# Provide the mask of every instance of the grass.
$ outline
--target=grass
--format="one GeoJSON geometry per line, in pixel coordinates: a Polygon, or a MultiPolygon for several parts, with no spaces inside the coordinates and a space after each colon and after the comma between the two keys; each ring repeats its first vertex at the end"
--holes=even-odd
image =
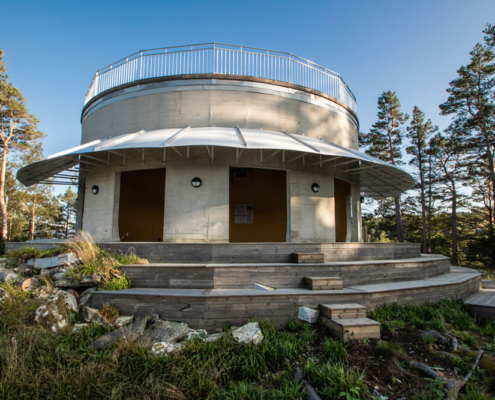
{"type": "Polygon", "coordinates": [[[106,283],[100,286],[99,286],[98,290],[105,291],[111,291],[122,290],[127,289],[131,287],[131,282],[129,278],[124,274],[113,278],[106,283]]]}
{"type": "Polygon", "coordinates": [[[388,362],[397,360],[397,358],[401,355],[403,351],[400,345],[393,343],[382,341],[376,345],[375,350],[377,352],[378,356],[388,362]]]}
{"type": "Polygon", "coordinates": [[[52,257],[68,252],[68,247],[65,245],[61,245],[54,248],[45,250],[41,250],[33,247],[25,247],[21,249],[13,250],[8,252],[7,256],[14,260],[14,266],[17,266],[21,263],[33,258],[41,258],[52,257]]]}

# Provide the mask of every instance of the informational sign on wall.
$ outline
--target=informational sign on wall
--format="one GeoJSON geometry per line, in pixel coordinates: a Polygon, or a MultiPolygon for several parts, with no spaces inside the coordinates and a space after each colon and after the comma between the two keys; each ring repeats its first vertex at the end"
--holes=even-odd
{"type": "Polygon", "coordinates": [[[235,224],[252,224],[253,222],[253,205],[235,205],[235,224]]]}

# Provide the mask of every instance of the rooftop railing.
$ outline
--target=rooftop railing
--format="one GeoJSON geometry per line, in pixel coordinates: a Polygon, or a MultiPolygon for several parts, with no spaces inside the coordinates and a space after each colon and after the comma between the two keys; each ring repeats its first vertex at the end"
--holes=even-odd
{"type": "Polygon", "coordinates": [[[178,75],[199,74],[221,74],[256,77],[291,83],[319,91],[338,99],[354,111],[356,111],[356,98],[339,74],[293,54],[255,48],[214,43],[145,50],[136,53],[97,71],[94,76],[85,98],[85,104],[99,94],[109,89],[138,80],[178,75]]]}

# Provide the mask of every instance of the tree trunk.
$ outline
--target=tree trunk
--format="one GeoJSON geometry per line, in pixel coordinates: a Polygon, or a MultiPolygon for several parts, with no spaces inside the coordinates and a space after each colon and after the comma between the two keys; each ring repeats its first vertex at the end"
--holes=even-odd
{"type": "Polygon", "coordinates": [[[427,253],[431,253],[431,226],[432,204],[432,178],[431,153],[429,156],[428,175],[429,173],[428,182],[428,248],[427,253]]]}
{"type": "Polygon", "coordinates": [[[33,199],[31,213],[31,222],[30,227],[29,240],[34,240],[35,222],[35,214],[36,198],[36,194],[33,194],[33,199]]]}
{"type": "Polygon", "coordinates": [[[451,260],[453,265],[456,266],[458,265],[458,261],[457,240],[457,197],[456,193],[455,186],[453,186],[452,199],[452,216],[451,214],[452,220],[452,260],[451,260]]]}
{"type": "Polygon", "coordinates": [[[2,220],[1,225],[1,239],[6,241],[8,232],[7,221],[8,214],[7,211],[7,206],[5,196],[5,183],[6,167],[8,151],[8,148],[5,144],[3,152],[0,175],[0,208],[2,220]]]}
{"type": "Polygon", "coordinates": [[[67,211],[66,227],[65,232],[65,239],[68,239],[69,229],[69,221],[70,211],[70,207],[68,204],[67,211]]]}
{"type": "Polygon", "coordinates": [[[394,197],[395,206],[396,214],[397,229],[398,235],[398,241],[402,243],[403,241],[404,243],[404,232],[403,228],[401,210],[399,197],[394,197]]]}
{"type": "Polygon", "coordinates": [[[495,176],[494,165],[493,154],[491,150],[491,145],[490,140],[487,134],[485,134],[485,137],[487,154],[489,165],[490,178],[492,186],[492,198],[495,198],[495,176]]]}
{"type": "Polygon", "coordinates": [[[427,253],[426,234],[426,214],[425,195],[424,180],[423,173],[423,169],[421,159],[419,161],[420,184],[421,205],[422,217],[422,229],[423,249],[423,253],[427,253]]]}

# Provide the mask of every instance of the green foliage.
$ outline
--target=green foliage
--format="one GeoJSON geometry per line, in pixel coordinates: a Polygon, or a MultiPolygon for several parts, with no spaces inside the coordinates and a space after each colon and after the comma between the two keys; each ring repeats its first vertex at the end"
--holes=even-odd
{"type": "Polygon", "coordinates": [[[21,263],[33,258],[43,258],[56,256],[65,253],[69,251],[65,245],[61,245],[54,248],[43,250],[36,248],[27,246],[16,250],[12,250],[8,252],[8,256],[14,260],[15,265],[19,265],[21,263]]]}
{"type": "Polygon", "coordinates": [[[440,327],[440,321],[443,327],[446,321],[457,330],[471,330],[475,328],[475,324],[473,319],[469,313],[467,307],[462,300],[443,300],[434,304],[430,303],[419,305],[408,304],[402,305],[396,303],[379,307],[371,312],[371,318],[383,323],[399,320],[405,322],[418,329],[436,329],[433,327],[440,327]]]}
{"type": "Polygon", "coordinates": [[[388,362],[396,360],[402,352],[402,348],[398,344],[382,341],[376,345],[375,350],[378,356],[388,362]]]}
{"type": "Polygon", "coordinates": [[[426,335],[422,337],[422,340],[423,344],[427,345],[431,345],[435,344],[435,338],[431,335],[426,335]]]}
{"type": "Polygon", "coordinates": [[[131,287],[131,282],[129,278],[124,275],[126,274],[113,278],[106,283],[100,286],[98,290],[105,291],[109,291],[122,290],[127,289],[131,287]]]}
{"type": "Polygon", "coordinates": [[[465,344],[470,347],[476,346],[475,345],[475,337],[470,333],[466,332],[462,334],[462,339],[464,343],[465,344]]]}
{"type": "Polygon", "coordinates": [[[314,359],[309,359],[304,369],[304,375],[306,379],[314,385],[321,388],[321,392],[327,399],[337,399],[342,398],[348,400],[367,399],[371,398],[368,388],[365,382],[365,376],[362,372],[347,367],[342,363],[328,362],[320,366],[314,359]]]}
{"type": "Polygon", "coordinates": [[[473,384],[468,384],[466,387],[466,393],[463,397],[464,400],[490,400],[491,398],[482,390],[478,388],[473,384]]]}
{"type": "Polygon", "coordinates": [[[420,393],[414,397],[414,400],[436,400],[445,398],[447,391],[446,382],[436,379],[425,378],[429,382],[425,390],[420,393]]]}
{"type": "Polygon", "coordinates": [[[328,361],[337,362],[345,362],[347,356],[347,352],[345,348],[343,343],[339,340],[331,338],[326,338],[323,347],[323,358],[328,361]]]}

